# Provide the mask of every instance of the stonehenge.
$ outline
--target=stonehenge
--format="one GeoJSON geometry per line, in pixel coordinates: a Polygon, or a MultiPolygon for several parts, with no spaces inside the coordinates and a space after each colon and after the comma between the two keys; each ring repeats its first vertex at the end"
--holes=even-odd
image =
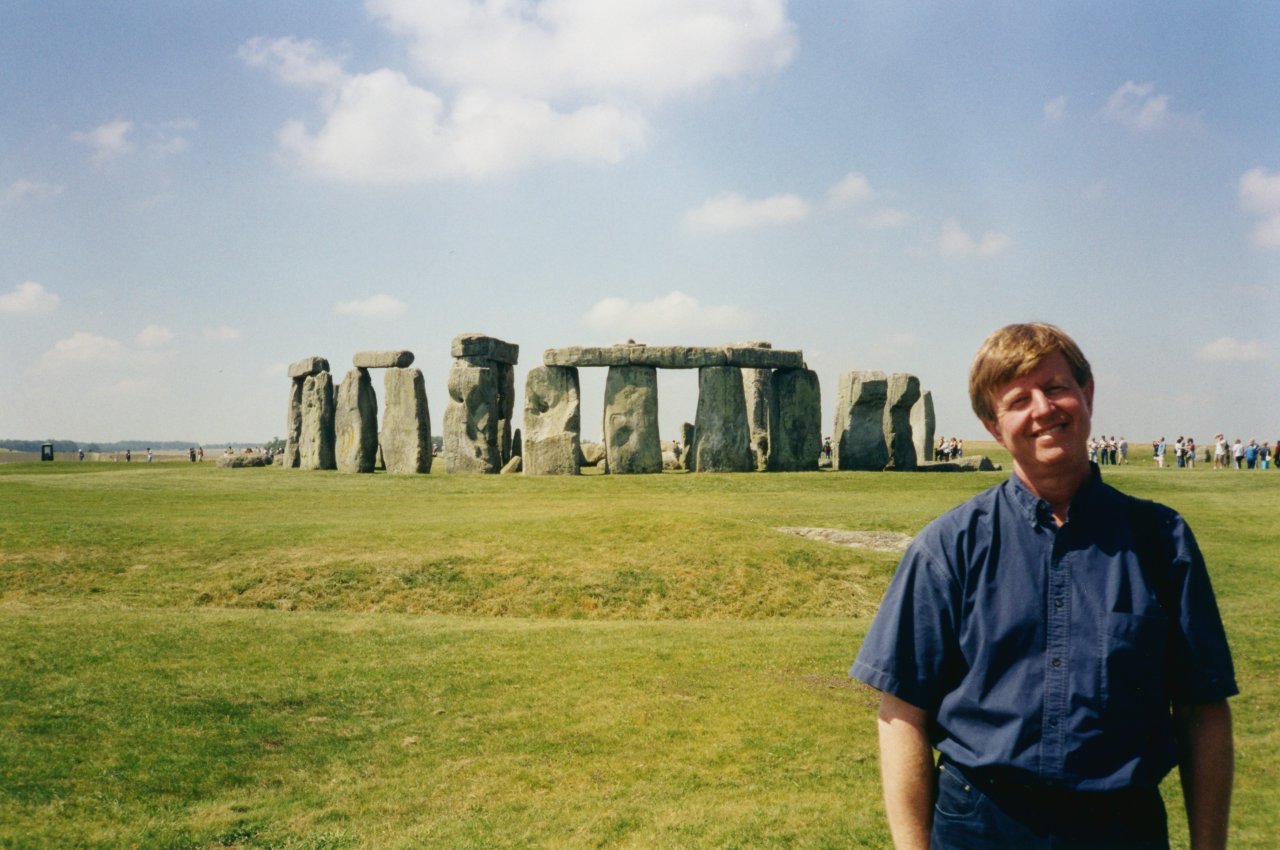
{"type": "Polygon", "coordinates": [[[415,358],[411,351],[360,351],[353,356],[353,366],[339,385],[334,385],[326,358],[312,356],[295,362],[288,367],[291,384],[286,426],[286,444],[282,464],[285,468],[334,469],[346,472],[370,473],[381,464],[390,472],[425,473],[431,468],[431,434],[425,387],[421,370],[408,368],[415,358]],[[386,405],[383,432],[378,431],[377,399],[368,369],[385,369],[386,405]]]}
{"type": "MultiPolygon", "coordinates": [[[[767,341],[711,346],[650,346],[630,341],[615,346],[550,348],[526,376],[521,428],[514,428],[516,344],[479,333],[465,333],[453,338],[442,443],[446,470],[451,474],[578,475],[584,466],[596,466],[609,474],[655,474],[667,469],[697,472],[816,471],[822,451],[821,396],[818,375],[806,367],[802,352],[774,349],[767,341]],[[681,426],[679,454],[659,434],[658,369],[698,369],[696,421],[681,426]],[[582,442],[580,368],[606,368],[601,444],[582,442]]],[[[282,467],[424,475],[432,470],[431,422],[423,375],[408,350],[358,351],[341,384],[335,384],[326,358],[311,356],[289,365],[290,387],[282,467]],[[378,404],[369,370],[384,369],[385,406],[379,431],[378,404]]],[[[931,467],[935,419],[932,397],[912,374],[854,370],[839,375],[830,465],[837,470],[899,471],[931,467]]]]}

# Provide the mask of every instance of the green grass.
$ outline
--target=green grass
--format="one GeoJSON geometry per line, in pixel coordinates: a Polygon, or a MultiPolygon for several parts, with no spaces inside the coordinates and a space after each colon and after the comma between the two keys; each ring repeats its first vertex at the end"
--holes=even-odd
{"type": "MultiPolygon", "coordinates": [[[[742,847],[888,847],[879,794],[874,727],[876,694],[850,681],[845,673],[896,562],[892,554],[846,549],[775,532],[779,525],[915,532],[929,519],[1007,474],[864,474],[589,476],[571,479],[358,476],[198,466],[54,463],[0,466],[0,805],[1,848],[742,847]]],[[[1278,744],[1280,633],[1274,551],[1280,474],[1157,470],[1137,456],[1133,465],[1104,473],[1117,487],[1171,504],[1189,518],[1207,555],[1234,650],[1243,694],[1234,701],[1238,759],[1232,847],[1269,848],[1280,830],[1278,744]]],[[[1166,786],[1177,846],[1186,846],[1174,778],[1166,786]]]]}

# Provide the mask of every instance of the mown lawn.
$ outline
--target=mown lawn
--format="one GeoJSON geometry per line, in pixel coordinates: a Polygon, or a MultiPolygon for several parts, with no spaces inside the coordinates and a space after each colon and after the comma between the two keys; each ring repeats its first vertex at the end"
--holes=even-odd
{"type": "MultiPolygon", "coordinates": [[[[849,681],[845,672],[896,562],[892,553],[847,549],[776,532],[781,525],[915,532],[934,515],[1002,478],[1005,473],[590,476],[571,479],[357,476],[195,466],[54,463],[0,466],[0,812],[0,847],[290,848],[529,847],[887,847],[875,757],[875,694],[849,681]]],[[[1210,562],[1244,692],[1234,703],[1239,765],[1232,846],[1269,849],[1280,832],[1280,770],[1274,766],[1280,698],[1274,518],[1280,505],[1280,474],[1155,470],[1139,460],[1106,474],[1120,488],[1174,505],[1190,519],[1210,562]]],[[[1185,847],[1185,829],[1175,815],[1175,844],[1185,847]]],[[[1176,779],[1165,790],[1176,816],[1176,779]]]]}

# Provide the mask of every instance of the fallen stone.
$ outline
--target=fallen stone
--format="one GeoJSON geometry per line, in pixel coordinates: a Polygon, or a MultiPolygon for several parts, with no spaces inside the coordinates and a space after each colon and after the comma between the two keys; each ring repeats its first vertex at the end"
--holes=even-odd
{"type": "Polygon", "coordinates": [[[922,464],[917,467],[918,471],[939,472],[995,471],[1001,471],[1001,466],[990,461],[987,457],[976,455],[974,456],[967,456],[950,461],[938,461],[922,464]]]}
{"type": "Polygon", "coordinates": [[[822,454],[821,411],[820,387],[816,372],[805,369],[777,370],[772,373],[769,417],[770,453],[768,468],[773,471],[812,471],[817,469],[822,454]]]}
{"type": "Polygon", "coordinates": [[[215,462],[217,468],[235,468],[262,467],[272,465],[272,460],[270,456],[259,453],[249,454],[234,453],[220,455],[215,462]]]}
{"type": "Polygon", "coordinates": [[[338,471],[354,473],[372,473],[376,465],[378,444],[377,401],[367,369],[352,367],[338,388],[335,400],[335,457],[338,471]]]}
{"type": "Polygon", "coordinates": [[[595,442],[581,442],[580,445],[581,452],[580,457],[580,466],[591,467],[596,467],[606,462],[606,451],[603,443],[595,442]]]}
{"type": "Polygon", "coordinates": [[[384,411],[381,431],[379,437],[381,465],[391,474],[425,474],[430,472],[432,464],[432,440],[429,408],[423,375],[420,369],[388,368],[384,375],[384,411]]]}
{"type": "Polygon", "coordinates": [[[511,474],[521,472],[522,458],[518,455],[511,458],[501,469],[499,474],[511,474]]]}
{"type": "Polygon", "coordinates": [[[293,378],[303,378],[316,375],[322,372],[328,372],[330,369],[328,361],[324,358],[316,356],[312,356],[293,362],[288,368],[288,377],[293,378]]]}
{"type": "Polygon", "coordinates": [[[604,437],[607,467],[610,474],[631,474],[658,473],[662,471],[662,461],[658,417],[657,373],[655,368],[639,366],[610,367],[606,379],[604,405],[604,437]]]}
{"type": "Polygon", "coordinates": [[[407,368],[415,361],[413,352],[405,350],[388,350],[386,351],[365,351],[356,353],[353,357],[353,366],[360,368],[407,368]]]}
{"type": "Polygon", "coordinates": [[[880,531],[853,531],[825,528],[779,527],[774,530],[842,546],[885,552],[901,553],[907,549],[913,538],[903,533],[880,531]]]}
{"type": "Polygon", "coordinates": [[[533,367],[527,372],[524,402],[521,458],[526,460],[522,468],[525,475],[578,475],[582,447],[580,441],[580,396],[578,371],[572,367],[533,367]]]}
{"type": "Polygon", "coordinates": [[[699,472],[745,472],[754,469],[741,371],[738,367],[705,367],[699,371],[699,392],[693,449],[692,469],[699,472]]]}

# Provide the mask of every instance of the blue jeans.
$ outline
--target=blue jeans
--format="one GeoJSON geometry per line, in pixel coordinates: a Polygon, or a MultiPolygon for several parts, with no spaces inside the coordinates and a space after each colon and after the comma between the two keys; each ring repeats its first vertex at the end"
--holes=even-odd
{"type": "Polygon", "coordinates": [[[931,835],[931,850],[1169,850],[1166,815],[1158,789],[1134,789],[1107,793],[1070,791],[1022,785],[975,774],[970,776],[946,759],[938,767],[938,790],[931,835]]]}

